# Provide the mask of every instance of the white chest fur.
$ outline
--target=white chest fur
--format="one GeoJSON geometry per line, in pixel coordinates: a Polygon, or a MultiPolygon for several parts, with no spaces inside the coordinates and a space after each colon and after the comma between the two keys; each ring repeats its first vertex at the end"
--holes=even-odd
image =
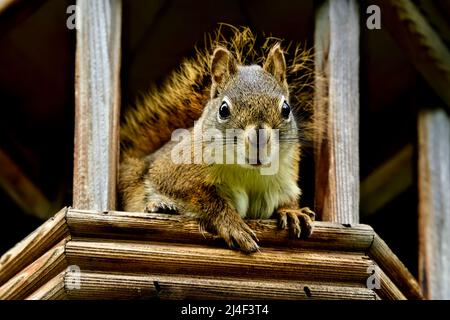
{"type": "Polygon", "coordinates": [[[293,167],[291,163],[284,163],[281,161],[278,172],[272,175],[262,175],[259,169],[244,168],[238,165],[230,165],[217,169],[215,173],[215,184],[221,194],[227,198],[242,217],[257,219],[265,219],[270,218],[275,209],[292,201],[299,198],[300,192],[296,179],[297,175],[295,171],[297,168],[293,167]]]}

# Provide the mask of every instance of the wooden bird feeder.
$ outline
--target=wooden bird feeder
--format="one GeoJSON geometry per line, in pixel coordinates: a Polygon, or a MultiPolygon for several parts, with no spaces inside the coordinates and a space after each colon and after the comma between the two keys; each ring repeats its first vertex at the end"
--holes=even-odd
{"type": "Polygon", "coordinates": [[[315,222],[313,235],[308,240],[290,240],[286,230],[279,231],[274,220],[248,221],[260,240],[261,251],[250,255],[228,249],[222,240],[200,231],[196,221],[176,215],[122,212],[116,211],[116,179],[119,155],[120,47],[122,6],[120,0],[77,0],[81,28],[77,32],[76,71],[76,115],[73,208],[64,208],[0,258],[0,299],[135,299],[150,298],[175,299],[423,299],[420,286],[404,265],[370,226],[359,224],[359,91],[358,87],[359,61],[359,18],[357,0],[326,1],[317,12],[315,38],[315,68],[326,77],[316,78],[316,107],[327,114],[327,127],[318,143],[316,159],[316,210],[323,220],[315,222]]]}
{"type": "Polygon", "coordinates": [[[149,298],[176,299],[404,299],[421,299],[420,289],[414,278],[378,235],[367,225],[345,225],[328,222],[317,222],[312,237],[306,241],[289,240],[288,232],[277,230],[276,221],[251,221],[250,225],[256,232],[262,246],[261,252],[249,255],[227,249],[221,240],[209,234],[200,232],[196,221],[177,215],[131,213],[114,211],[100,212],[65,208],[2,257],[0,279],[0,299],[136,299],[149,298]]]}

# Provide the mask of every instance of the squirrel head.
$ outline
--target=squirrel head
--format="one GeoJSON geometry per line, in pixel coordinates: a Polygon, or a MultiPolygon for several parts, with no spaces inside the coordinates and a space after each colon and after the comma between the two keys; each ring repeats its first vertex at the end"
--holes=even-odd
{"type": "MultiPolygon", "coordinates": [[[[274,139],[278,140],[280,151],[298,143],[298,128],[289,104],[289,91],[286,76],[286,64],[283,52],[279,44],[275,44],[269,52],[262,67],[258,65],[243,66],[239,64],[233,55],[227,50],[223,48],[217,48],[214,52],[211,62],[211,97],[202,115],[203,130],[210,128],[218,129],[225,136],[227,129],[242,130],[246,147],[253,146],[258,149],[262,146],[270,146],[274,139]]],[[[258,156],[255,167],[264,164],[271,159],[258,156]]]]}

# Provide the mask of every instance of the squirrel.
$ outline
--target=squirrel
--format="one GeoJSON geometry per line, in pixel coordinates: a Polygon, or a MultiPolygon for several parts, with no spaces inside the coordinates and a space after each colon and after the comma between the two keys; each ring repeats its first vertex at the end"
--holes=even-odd
{"type": "Polygon", "coordinates": [[[125,211],[160,213],[161,212],[184,214],[197,219],[201,228],[219,236],[232,248],[248,253],[259,251],[257,235],[245,222],[245,218],[260,219],[277,218],[279,227],[283,229],[289,228],[291,237],[308,238],[312,232],[315,213],[308,208],[300,208],[299,203],[301,191],[297,184],[299,173],[301,138],[302,131],[291,104],[298,102],[298,97],[292,98],[292,92],[299,88],[299,84],[294,82],[295,89],[289,86],[287,74],[298,70],[298,60],[288,67],[279,41],[272,45],[262,65],[243,63],[245,50],[254,46],[254,35],[247,29],[235,31],[233,42],[216,41],[211,45],[213,52],[211,58],[210,51],[198,51],[195,58],[185,60],[160,88],[155,87],[138,103],[137,107],[127,113],[121,126],[121,157],[118,187],[125,211]],[[224,161],[223,148],[231,152],[231,158],[242,156],[242,150],[246,157],[240,163],[224,161]],[[228,137],[229,130],[233,132],[240,130],[237,136],[228,137]],[[225,45],[234,44],[234,55],[225,45]],[[206,158],[212,144],[216,147],[206,158]],[[262,173],[264,169],[274,171],[267,174],[262,173]],[[208,134],[215,137],[205,139],[208,134]]]}

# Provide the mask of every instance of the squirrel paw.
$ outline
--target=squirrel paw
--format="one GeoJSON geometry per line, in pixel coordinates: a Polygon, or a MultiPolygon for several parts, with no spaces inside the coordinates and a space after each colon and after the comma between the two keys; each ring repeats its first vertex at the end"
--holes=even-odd
{"type": "Polygon", "coordinates": [[[178,209],[174,203],[170,201],[161,199],[152,199],[147,202],[144,212],[149,213],[161,213],[174,214],[178,213],[178,209]]]}
{"type": "Polygon", "coordinates": [[[294,238],[298,238],[305,239],[311,235],[313,231],[313,225],[312,223],[315,219],[315,213],[307,207],[299,209],[287,209],[281,208],[277,210],[278,225],[280,229],[286,229],[289,225],[290,236],[294,238]]]}
{"type": "Polygon", "coordinates": [[[246,253],[251,253],[259,251],[259,247],[257,243],[258,239],[254,231],[243,221],[239,221],[232,223],[228,224],[227,227],[222,227],[218,228],[217,232],[220,237],[224,239],[230,248],[234,249],[238,249],[246,253]]]}

